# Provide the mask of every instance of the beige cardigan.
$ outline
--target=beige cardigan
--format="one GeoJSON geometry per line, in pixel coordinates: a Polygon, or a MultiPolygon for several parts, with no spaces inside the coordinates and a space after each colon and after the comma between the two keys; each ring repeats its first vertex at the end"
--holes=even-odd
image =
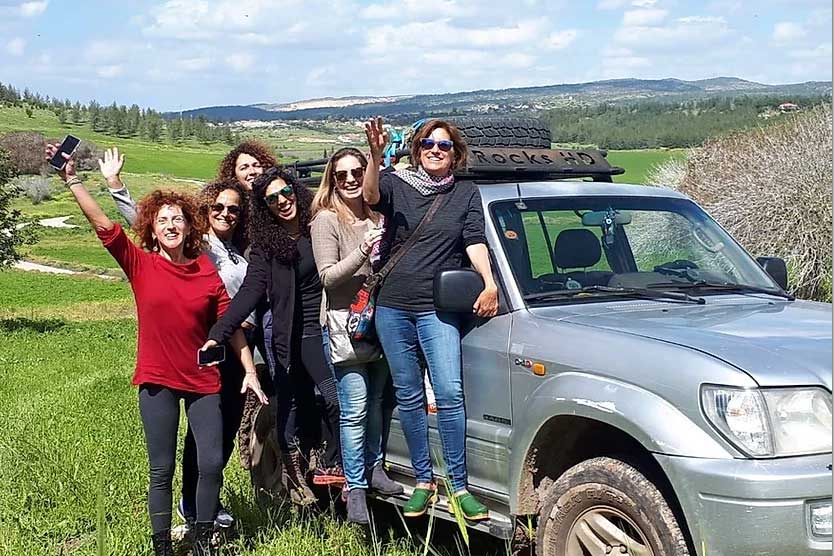
{"type": "Polygon", "coordinates": [[[347,309],[366,278],[372,273],[369,256],[362,253],[360,247],[366,232],[375,225],[371,220],[360,221],[351,225],[340,222],[335,212],[323,211],[316,215],[311,225],[311,237],[314,256],[323,290],[320,320],[323,326],[326,322],[326,308],[347,309]]]}

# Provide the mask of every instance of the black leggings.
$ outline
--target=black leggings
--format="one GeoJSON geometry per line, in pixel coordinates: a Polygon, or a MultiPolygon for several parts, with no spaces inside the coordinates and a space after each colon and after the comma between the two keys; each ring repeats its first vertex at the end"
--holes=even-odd
{"type": "Polygon", "coordinates": [[[323,433],[326,449],[323,458],[323,465],[330,466],[341,463],[339,424],[340,411],[335,379],[325,359],[321,335],[303,337],[295,347],[289,369],[276,365],[274,379],[277,398],[277,438],[280,448],[285,451],[299,449],[298,440],[316,438],[321,428],[318,408],[316,406],[314,386],[318,389],[324,400],[324,424],[323,433]]]}
{"type": "MultiPolygon", "coordinates": [[[[227,465],[234,449],[235,439],[242,419],[245,397],[240,391],[242,386],[244,371],[237,358],[233,357],[219,365],[221,380],[220,402],[222,422],[222,457],[223,469],[227,465]]],[[[189,424],[183,447],[182,476],[182,496],[187,513],[194,513],[196,506],[196,495],[198,480],[198,471],[197,450],[193,432],[189,424]]]]}
{"type": "Polygon", "coordinates": [[[223,464],[221,444],[222,426],[219,394],[208,395],[185,392],[151,384],[142,384],[139,390],[139,407],[145,433],[150,471],[148,503],[153,533],[171,529],[172,483],[174,473],[180,408],[179,399],[184,400],[187,417],[195,439],[199,474],[196,491],[196,518],[198,522],[210,522],[214,520],[219,493],[223,464]]]}

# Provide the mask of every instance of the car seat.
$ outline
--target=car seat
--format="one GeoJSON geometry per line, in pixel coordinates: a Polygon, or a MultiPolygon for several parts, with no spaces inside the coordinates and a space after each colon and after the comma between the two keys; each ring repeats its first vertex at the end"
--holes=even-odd
{"type": "Polygon", "coordinates": [[[590,271],[584,270],[599,263],[602,257],[602,251],[599,238],[588,229],[564,229],[557,236],[554,247],[554,264],[565,279],[569,278],[579,282],[582,286],[607,285],[614,272],[607,271],[590,271]]]}

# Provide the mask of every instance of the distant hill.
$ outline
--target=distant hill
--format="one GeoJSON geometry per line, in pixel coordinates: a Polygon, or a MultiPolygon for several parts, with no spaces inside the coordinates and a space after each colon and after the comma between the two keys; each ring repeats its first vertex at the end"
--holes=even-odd
{"type": "Polygon", "coordinates": [[[779,85],[762,84],[733,77],[718,77],[709,79],[688,81],[671,78],[654,80],[628,79],[607,80],[584,83],[423,95],[384,97],[352,97],[313,99],[291,103],[279,104],[264,103],[246,106],[207,107],[166,114],[168,118],[202,116],[212,121],[269,120],[307,120],[364,118],[381,114],[394,122],[399,119],[406,121],[425,115],[472,114],[496,114],[520,112],[538,112],[560,107],[615,103],[649,99],[683,100],[712,97],[751,95],[783,96],[786,101],[794,97],[830,94],[833,83],[818,81],[779,85]]]}

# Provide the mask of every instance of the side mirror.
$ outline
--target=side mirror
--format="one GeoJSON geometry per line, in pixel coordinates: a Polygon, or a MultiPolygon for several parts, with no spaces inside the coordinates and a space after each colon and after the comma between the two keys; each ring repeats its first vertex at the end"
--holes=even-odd
{"type": "Polygon", "coordinates": [[[433,288],[434,305],[437,311],[464,313],[472,313],[472,308],[476,300],[484,288],[484,283],[479,273],[472,269],[463,268],[455,269],[440,270],[434,275],[433,288]]]}
{"type": "Polygon", "coordinates": [[[788,276],[786,264],[784,260],[778,257],[757,257],[757,261],[760,265],[776,282],[783,290],[787,290],[788,284],[788,276]]]}

